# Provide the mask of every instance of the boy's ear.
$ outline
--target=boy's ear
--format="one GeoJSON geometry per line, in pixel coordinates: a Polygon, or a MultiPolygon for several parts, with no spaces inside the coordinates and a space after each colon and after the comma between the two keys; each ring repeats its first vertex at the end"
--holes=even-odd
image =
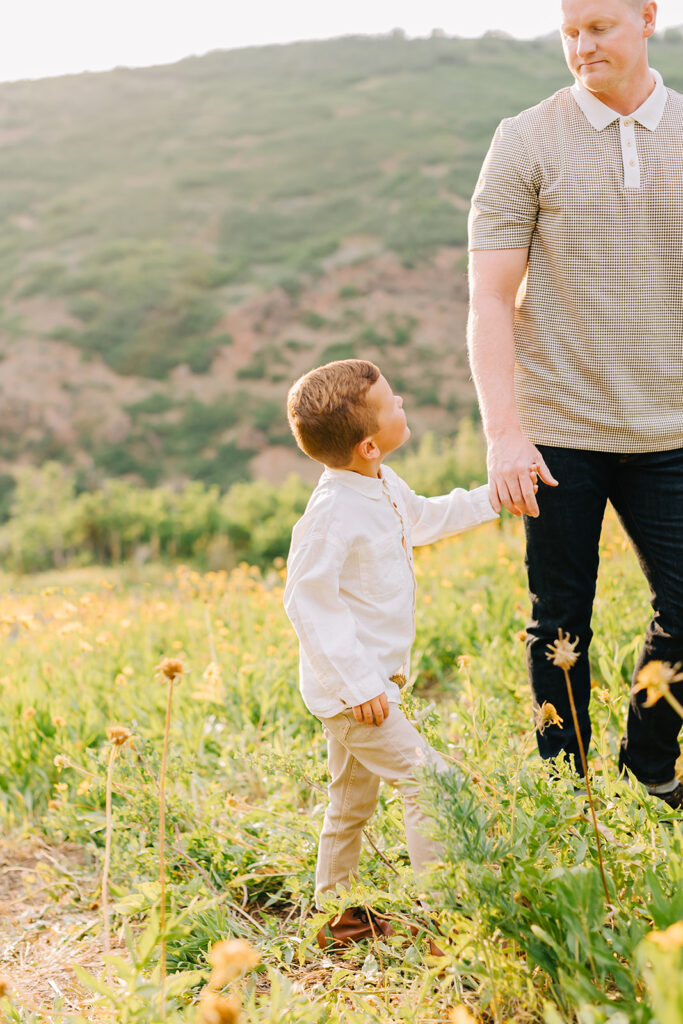
{"type": "Polygon", "coordinates": [[[381,454],[380,450],[372,437],[367,437],[356,444],[356,451],[361,458],[367,461],[371,461],[377,458],[381,454]]]}

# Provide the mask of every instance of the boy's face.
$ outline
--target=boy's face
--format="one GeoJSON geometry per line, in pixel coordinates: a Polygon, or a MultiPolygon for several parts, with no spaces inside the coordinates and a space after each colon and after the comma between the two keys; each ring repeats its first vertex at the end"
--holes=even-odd
{"type": "Polygon", "coordinates": [[[398,448],[409,439],[411,432],[407,424],[406,415],[403,409],[403,399],[399,396],[394,394],[387,380],[381,375],[377,381],[370,387],[367,393],[368,404],[375,410],[378,426],[376,431],[372,434],[372,438],[380,450],[383,456],[398,448]]]}

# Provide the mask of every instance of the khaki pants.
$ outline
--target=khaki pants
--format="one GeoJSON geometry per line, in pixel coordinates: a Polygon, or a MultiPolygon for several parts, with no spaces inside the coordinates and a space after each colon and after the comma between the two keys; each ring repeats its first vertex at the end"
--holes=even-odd
{"type": "Polygon", "coordinates": [[[351,710],[322,720],[328,743],[328,761],[331,780],[328,788],[329,800],[320,837],[316,875],[316,895],[335,891],[338,884],[347,889],[358,868],[363,828],[375,809],[381,779],[397,788],[403,794],[407,846],[413,871],[419,872],[427,862],[440,859],[441,850],[438,844],[424,834],[425,814],[420,804],[420,776],[425,768],[446,769],[445,763],[438,753],[426,743],[398,705],[391,704],[389,717],[379,726],[357,723],[351,710]]]}

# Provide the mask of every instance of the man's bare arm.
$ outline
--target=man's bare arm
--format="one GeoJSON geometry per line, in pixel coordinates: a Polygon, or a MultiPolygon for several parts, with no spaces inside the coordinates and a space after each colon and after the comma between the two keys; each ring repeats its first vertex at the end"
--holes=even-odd
{"type": "Polygon", "coordinates": [[[525,436],[520,425],[514,397],[514,371],[515,353],[513,332],[515,299],[526,272],[528,249],[507,249],[503,250],[479,250],[470,252],[470,311],[468,327],[468,343],[471,367],[478,395],[488,446],[488,463],[490,495],[493,508],[499,512],[502,505],[515,515],[527,514],[536,517],[539,513],[535,492],[534,466],[543,483],[557,485],[538,450],[525,436]]]}

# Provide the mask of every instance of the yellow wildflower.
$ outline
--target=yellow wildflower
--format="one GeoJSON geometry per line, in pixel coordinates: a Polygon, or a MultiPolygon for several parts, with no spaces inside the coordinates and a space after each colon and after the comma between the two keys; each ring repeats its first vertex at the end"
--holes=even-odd
{"type": "Polygon", "coordinates": [[[656,945],[663,951],[668,952],[675,951],[683,948],[683,921],[679,921],[669,927],[664,931],[653,931],[648,934],[647,938],[656,945]]]}
{"type": "Polygon", "coordinates": [[[233,939],[219,942],[213,945],[209,954],[209,960],[213,967],[210,984],[214,988],[220,988],[237,977],[242,973],[255,967],[259,961],[259,954],[249,943],[241,939],[233,939]]]}
{"type": "Polygon", "coordinates": [[[67,724],[66,720],[63,716],[59,715],[55,715],[52,720],[54,725],[57,727],[63,727],[67,724]]]}
{"type": "Polygon", "coordinates": [[[33,719],[37,713],[35,708],[33,706],[29,706],[24,709],[22,716],[24,720],[29,721],[33,719]]]}
{"type": "Polygon", "coordinates": [[[201,996],[197,1018],[198,1024],[238,1024],[240,1016],[241,1006],[239,997],[235,995],[227,996],[221,996],[210,990],[206,990],[201,996]]]}
{"type": "Polygon", "coordinates": [[[463,1005],[453,1008],[449,1012],[449,1020],[450,1024],[477,1024],[476,1018],[472,1016],[468,1009],[463,1005]]]}
{"type": "Polygon", "coordinates": [[[222,668],[218,663],[211,661],[202,675],[202,682],[195,690],[192,694],[193,698],[199,700],[206,700],[218,703],[224,699],[224,690],[222,678],[222,668]]]}
{"type": "Polygon", "coordinates": [[[130,739],[132,734],[128,728],[117,725],[112,725],[107,728],[107,737],[112,745],[116,747],[121,747],[130,739]]]}
{"type": "Polygon", "coordinates": [[[170,681],[174,682],[184,673],[184,666],[182,660],[178,658],[167,658],[162,659],[157,668],[158,672],[170,681]]]}
{"type": "Polygon", "coordinates": [[[643,707],[651,707],[669,692],[672,683],[683,680],[683,672],[676,672],[682,666],[678,665],[673,667],[668,663],[656,660],[652,660],[642,667],[638,674],[637,681],[632,691],[633,695],[643,690],[647,690],[647,698],[644,703],[643,707]]]}
{"type": "Polygon", "coordinates": [[[550,702],[544,701],[542,705],[534,707],[534,716],[536,728],[542,736],[549,725],[556,725],[563,728],[563,719],[558,713],[554,705],[550,702]]]}
{"type": "Polygon", "coordinates": [[[565,636],[560,628],[558,639],[548,645],[548,650],[546,657],[550,660],[558,667],[565,670],[572,668],[578,659],[579,655],[575,650],[579,642],[579,636],[572,642],[569,636],[565,636]]]}

